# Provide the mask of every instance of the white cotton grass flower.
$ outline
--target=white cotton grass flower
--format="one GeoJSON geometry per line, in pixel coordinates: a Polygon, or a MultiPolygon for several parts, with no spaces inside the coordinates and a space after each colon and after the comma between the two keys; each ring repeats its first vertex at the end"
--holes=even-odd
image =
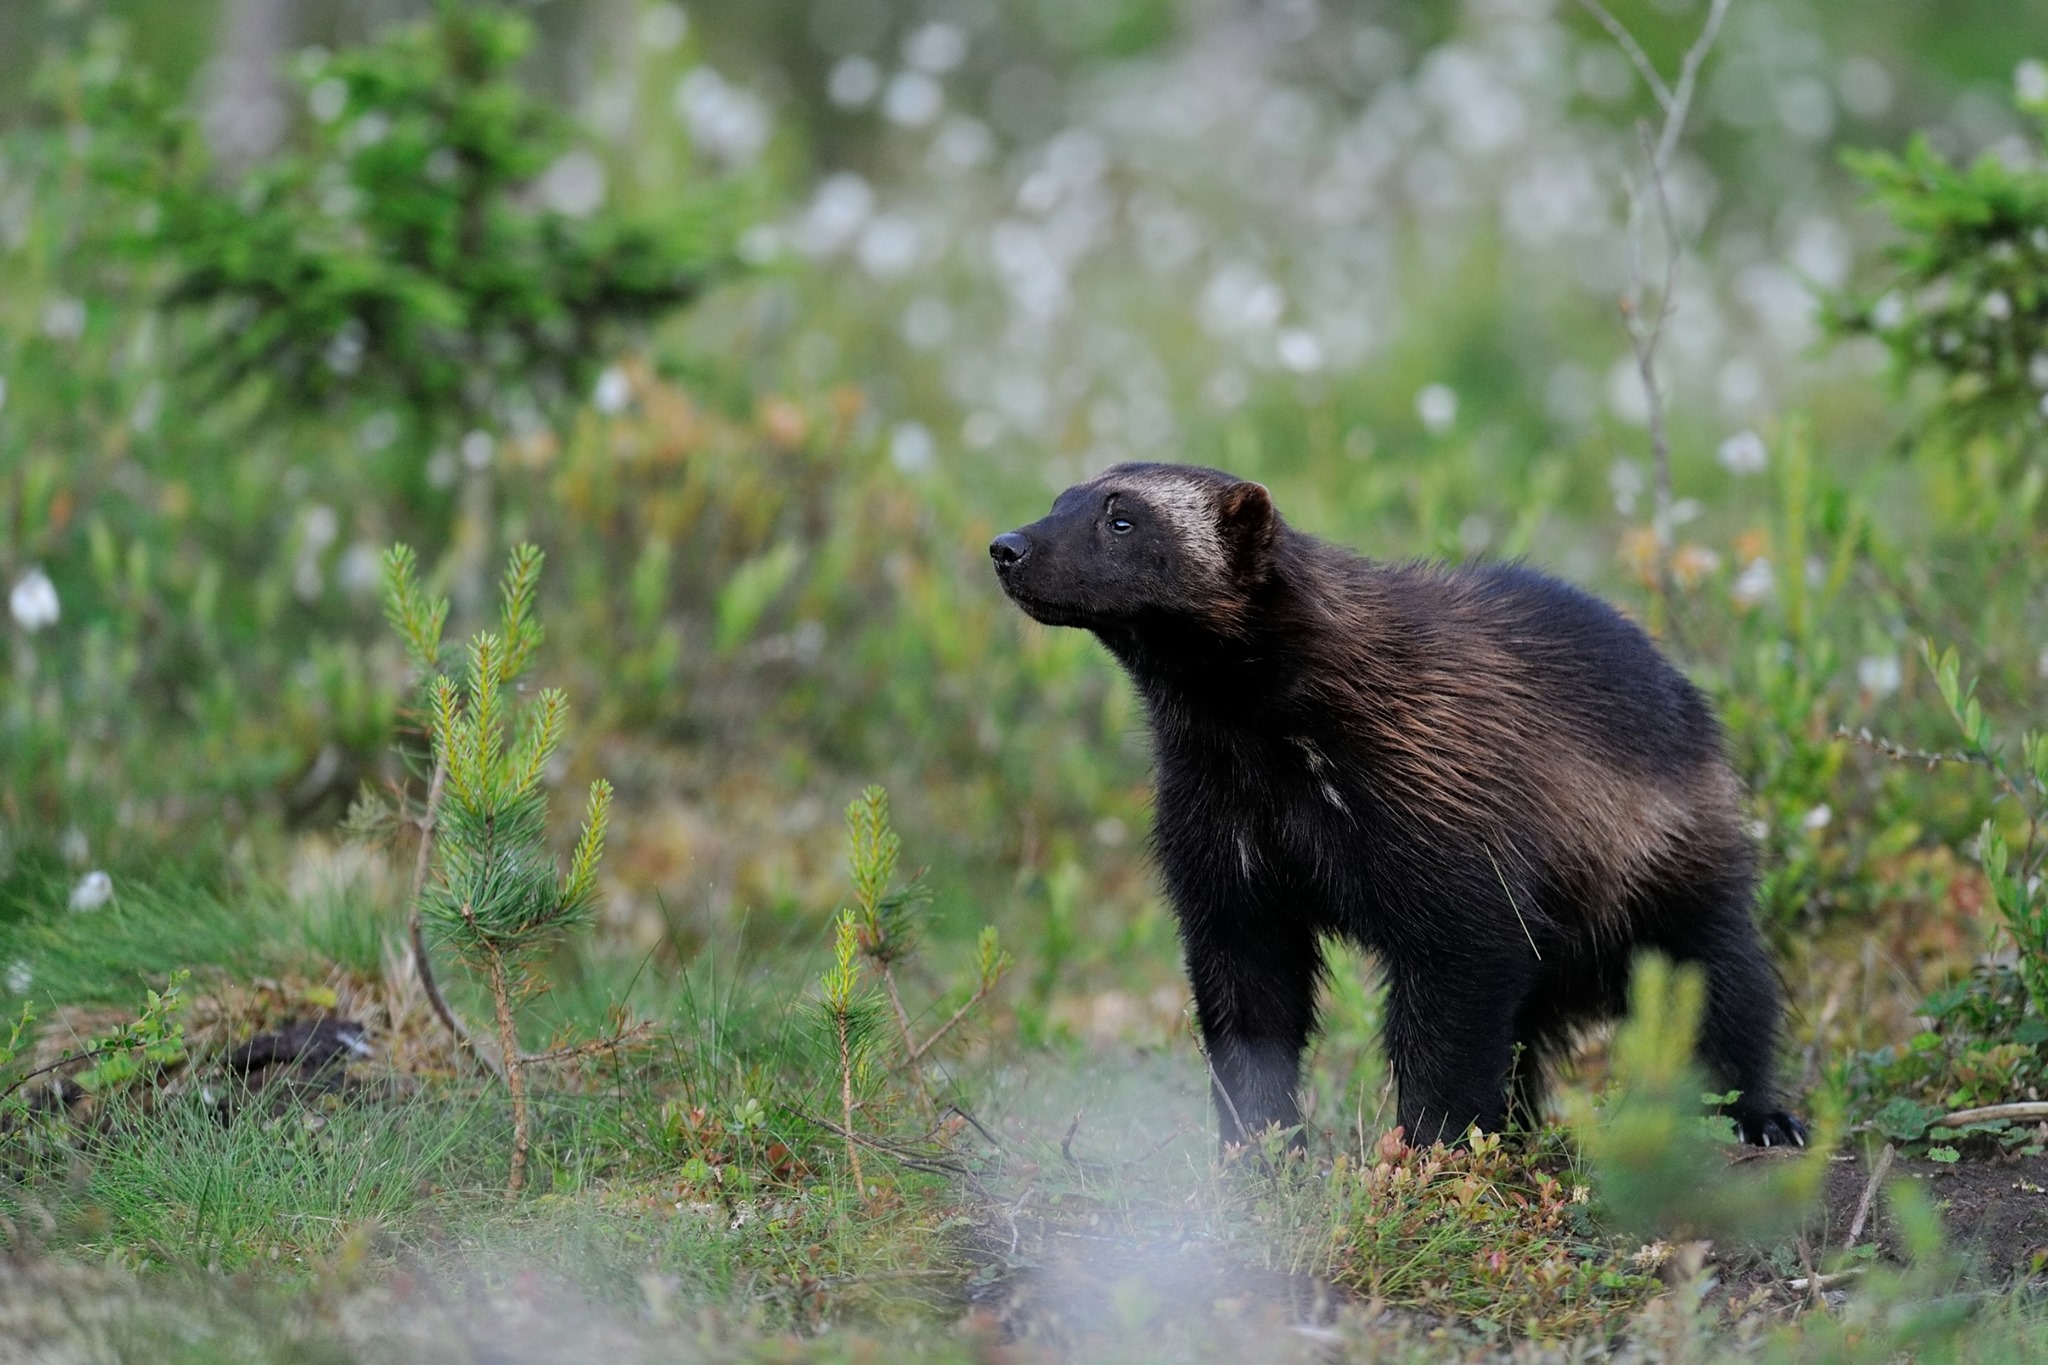
{"type": "Polygon", "coordinates": [[[2019,63],[2015,71],[2014,79],[2015,93],[2020,101],[2027,104],[2040,104],[2048,101],[2048,64],[2037,58],[2029,58],[2019,63]]]}
{"type": "Polygon", "coordinates": [[[1753,606],[1770,596],[1775,586],[1775,573],[1769,560],[1760,557],[1750,561],[1738,575],[1731,587],[1731,596],[1738,605],[1746,607],[1753,606]]]}
{"type": "Polygon", "coordinates": [[[1453,389],[1443,383],[1432,383],[1422,388],[1416,396],[1416,411],[1425,429],[1432,435],[1441,435],[1450,429],[1456,421],[1459,403],[1457,394],[1453,389]]]}
{"type": "Polygon", "coordinates": [[[857,109],[871,102],[880,91],[882,80],[881,68],[869,57],[855,54],[843,58],[834,65],[828,77],[827,94],[834,106],[845,109],[857,109]]]}
{"type": "Polygon", "coordinates": [[[1861,689],[1874,697],[1885,697],[1897,692],[1902,684],[1902,669],[1899,657],[1896,653],[1864,656],[1858,663],[1858,678],[1861,689]]]}
{"type": "Polygon", "coordinates": [[[95,869],[87,873],[74,887],[69,895],[68,908],[74,912],[91,912],[102,908],[112,899],[114,890],[111,878],[105,871],[95,869]]]}
{"type": "Polygon", "coordinates": [[[617,366],[608,366],[600,373],[593,389],[592,400],[593,406],[601,413],[609,416],[619,414],[626,409],[632,399],[632,387],[630,379],[623,369],[617,366]]]}
{"type": "Polygon", "coordinates": [[[919,422],[905,421],[894,426],[890,439],[890,457],[896,468],[905,474],[920,474],[934,467],[937,457],[936,443],[928,429],[919,422]]]}
{"type": "Polygon", "coordinates": [[[1817,832],[1826,828],[1832,821],[1833,815],[1830,805],[1821,802],[1808,810],[1802,818],[1801,822],[1802,828],[1809,832],[1817,832]]]}
{"type": "Polygon", "coordinates": [[[1762,438],[1754,430],[1744,430],[1728,437],[1720,443],[1715,458],[1730,473],[1740,477],[1761,473],[1768,464],[1768,450],[1762,438]]]}
{"type": "Polygon", "coordinates": [[[689,24],[687,13],[681,6],[673,3],[658,3],[648,8],[641,17],[639,25],[639,37],[646,46],[656,51],[665,52],[674,50],[688,34],[689,24]]]}
{"type": "Polygon", "coordinates": [[[55,624],[60,617],[60,602],[54,585],[39,566],[31,566],[13,586],[9,595],[9,609],[16,623],[24,630],[32,633],[55,624]]]}
{"type": "Polygon", "coordinates": [[[904,127],[921,127],[932,123],[943,110],[944,92],[938,81],[921,71],[905,70],[892,78],[883,94],[882,114],[891,122],[904,127]]]}
{"type": "Polygon", "coordinates": [[[16,959],[7,966],[4,976],[5,984],[9,992],[17,996],[24,995],[33,987],[34,973],[31,964],[25,960],[16,959]]]}

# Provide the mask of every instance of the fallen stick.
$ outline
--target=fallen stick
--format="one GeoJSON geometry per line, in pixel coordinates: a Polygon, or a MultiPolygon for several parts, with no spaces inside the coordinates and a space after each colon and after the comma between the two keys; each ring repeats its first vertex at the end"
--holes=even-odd
{"type": "Polygon", "coordinates": [[[1860,1274],[1862,1267],[1852,1267],[1839,1272],[1798,1277],[1785,1281],[1786,1287],[1796,1292],[1804,1292],[1829,1289],[1860,1274]]]}
{"type": "Polygon", "coordinates": [[[2048,1121],[2048,1102],[2034,1101],[2009,1103],[1965,1109],[1950,1113],[1932,1121],[1932,1127],[1960,1127],[1975,1123],[2003,1120],[2020,1121],[2048,1121]]]}
{"type": "Polygon", "coordinates": [[[1891,1167],[1895,1154],[1895,1148],[1888,1143],[1884,1148],[1875,1165],[1857,1206],[1845,1242],[1845,1249],[1853,1248],[1860,1237],[1873,1206],[1875,1198],[1884,1177],[1891,1167]]]}

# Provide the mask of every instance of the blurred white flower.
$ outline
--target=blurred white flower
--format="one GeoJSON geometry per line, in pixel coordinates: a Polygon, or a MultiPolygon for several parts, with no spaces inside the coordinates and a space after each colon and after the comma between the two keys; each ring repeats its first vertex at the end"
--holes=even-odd
{"type": "Polygon", "coordinates": [[[1456,391],[1441,383],[1433,383],[1421,388],[1416,397],[1416,411],[1425,429],[1432,434],[1441,434],[1449,430],[1456,420],[1459,404],[1456,391]]]}
{"type": "Polygon", "coordinates": [[[943,74],[959,66],[967,54],[967,39],[961,29],[950,23],[935,22],[924,25],[910,34],[903,42],[904,59],[913,67],[934,74],[943,74]]]}
{"type": "Polygon", "coordinates": [[[1323,349],[1315,334],[1305,329],[1291,328],[1282,331],[1277,338],[1276,347],[1279,360],[1285,367],[1298,373],[1312,373],[1321,369],[1324,363],[1323,349]]]}
{"type": "Polygon", "coordinates": [[[1825,802],[1816,805],[1806,812],[1801,821],[1802,828],[1810,832],[1816,832],[1827,827],[1832,822],[1832,810],[1825,802]]]}
{"type": "Polygon", "coordinates": [[[1844,107],[1852,113],[1864,118],[1876,118],[1890,110],[1894,96],[1894,82],[1883,64],[1870,57],[1857,55],[1844,60],[1836,78],[1836,91],[1844,107]]]}
{"type": "Polygon", "coordinates": [[[874,217],[863,231],[857,244],[856,255],[863,268],[876,278],[887,280],[901,277],[916,264],[919,245],[919,235],[914,225],[900,216],[885,214],[874,217]]]}
{"type": "Polygon", "coordinates": [[[973,118],[958,116],[948,120],[935,140],[934,153],[944,166],[956,170],[963,170],[979,165],[988,159],[995,149],[994,137],[986,126],[973,118]]]}
{"type": "Polygon", "coordinates": [[[631,383],[624,370],[617,366],[607,366],[600,374],[593,388],[592,399],[593,406],[602,414],[613,415],[623,412],[631,401],[632,393],[631,383]]]}
{"type": "Polygon", "coordinates": [[[342,377],[352,376],[359,371],[366,350],[367,330],[359,320],[351,318],[339,328],[323,351],[323,360],[330,370],[342,377]]]}
{"type": "Polygon", "coordinates": [[[335,508],[325,504],[314,504],[306,510],[304,521],[304,532],[307,545],[316,550],[322,550],[333,543],[339,532],[339,518],[335,508]]]}
{"type": "Polygon", "coordinates": [[[401,424],[396,414],[388,410],[380,410],[365,419],[357,430],[356,439],[359,448],[370,454],[379,453],[389,448],[400,434],[401,424]]]}
{"type": "Polygon", "coordinates": [[[337,571],[337,581],[344,590],[353,596],[364,597],[373,594],[382,586],[382,555],[377,545],[367,542],[354,543],[344,554],[337,571]]]}
{"type": "Polygon", "coordinates": [[[1200,304],[1203,323],[1212,334],[1224,336],[1265,331],[1277,321],[1285,309],[1285,299],[1279,287],[1259,270],[1244,264],[1231,264],[1219,269],[1211,278],[1204,290],[1200,304]]]}
{"type": "Polygon", "coordinates": [[[1832,93],[1824,82],[1813,76],[1802,76],[1780,85],[1775,92],[1774,101],[1779,122],[1794,137],[1810,143],[1824,143],[1833,131],[1835,119],[1832,93]]]}
{"type": "Polygon", "coordinates": [[[1825,289],[1837,289],[1847,279],[1853,259],[1853,245],[1848,231],[1841,223],[1826,215],[1814,215],[1802,220],[1786,257],[1798,271],[1825,289]]]}
{"type": "Polygon", "coordinates": [[[1458,537],[1461,550],[1467,556],[1480,555],[1490,544],[1493,537],[1492,523],[1482,514],[1473,513],[1463,519],[1458,528],[1458,537]]]}
{"type": "Polygon", "coordinates": [[[17,959],[9,964],[5,973],[5,983],[9,991],[17,996],[27,993],[33,985],[34,975],[31,965],[25,960],[17,959]]]}
{"type": "Polygon", "coordinates": [[[641,42],[652,50],[662,52],[671,51],[679,45],[688,32],[688,16],[680,5],[665,2],[655,4],[647,8],[640,18],[639,35],[641,42]]]}
{"type": "Polygon", "coordinates": [[[2040,103],[2048,100],[2048,64],[2037,58],[2029,58],[2019,62],[2014,75],[2014,89],[2019,100],[2028,103],[2040,103]]]}
{"type": "Polygon", "coordinates": [[[1755,407],[1764,396],[1764,373],[1755,361],[1745,356],[1737,356],[1729,359],[1719,369],[1716,380],[1717,394],[1723,406],[1735,413],[1745,412],[1755,407]]]}
{"type": "Polygon", "coordinates": [[[1906,319],[1907,306],[1902,296],[1896,292],[1888,292],[1879,298],[1871,309],[1871,321],[1877,328],[1887,330],[1896,327],[1906,319]]]}
{"type": "Polygon", "coordinates": [[[323,124],[333,123],[346,108],[348,95],[347,86],[339,77],[329,77],[316,83],[308,93],[308,108],[315,120],[323,124]]]}
{"type": "Polygon", "coordinates": [[[1613,462],[1608,473],[1609,487],[1617,513],[1623,516],[1632,516],[1645,486],[1644,474],[1639,464],[1632,460],[1624,458],[1613,462]]]}
{"type": "Polygon", "coordinates": [[[841,58],[833,67],[828,77],[827,94],[832,103],[838,107],[852,109],[864,106],[874,99],[881,86],[881,70],[871,58],[857,54],[841,58]]]}
{"type": "Polygon", "coordinates": [[[1634,426],[1648,426],[1650,409],[1639,366],[1633,356],[1625,355],[1616,359],[1609,369],[1606,380],[1606,399],[1608,408],[1617,419],[1634,426]]]}
{"type": "Polygon", "coordinates": [[[738,250],[741,259],[749,264],[760,265],[772,262],[782,251],[785,239],[782,229],[772,223],[753,224],[741,234],[738,250]]]}
{"type": "Polygon", "coordinates": [[[944,99],[943,90],[938,81],[921,71],[910,70],[898,73],[889,83],[883,97],[882,112],[889,121],[907,127],[920,127],[930,124],[942,111],[944,99]]]}
{"type": "Polygon", "coordinates": [[[59,850],[66,862],[74,866],[83,867],[89,859],[90,851],[88,838],[80,827],[72,825],[65,830],[59,841],[59,850]]]}
{"type": "Polygon", "coordinates": [[[100,870],[94,870],[87,873],[72,889],[68,902],[69,910],[76,912],[88,912],[100,909],[110,901],[113,895],[113,884],[109,874],[100,870]]]}
{"type": "Polygon", "coordinates": [[[1902,681],[1901,663],[1897,654],[1867,655],[1858,662],[1858,678],[1861,689],[1875,697],[1886,697],[1898,691],[1902,681]]]}
{"type": "Polygon", "coordinates": [[[60,616],[60,602],[54,585],[39,566],[31,566],[14,585],[9,596],[10,613],[24,631],[34,632],[55,624],[60,616]]]}
{"type": "Polygon", "coordinates": [[[606,177],[603,165],[592,151],[579,147],[566,153],[554,161],[540,177],[538,188],[542,201],[554,212],[573,218],[586,218],[603,206],[606,190],[606,177]]]}
{"type": "Polygon", "coordinates": [[[756,94],[732,84],[710,66],[699,66],[684,74],[677,86],[673,105],[687,127],[694,145],[702,152],[729,165],[750,164],[767,145],[771,129],[766,106],[756,94]]]}
{"type": "Polygon", "coordinates": [[[827,255],[840,249],[852,240],[873,210],[875,193],[865,179],[851,171],[839,171],[828,176],[818,185],[800,226],[799,241],[803,249],[815,256],[827,255]]]}
{"type": "Polygon", "coordinates": [[[906,420],[893,426],[890,439],[890,458],[897,469],[907,474],[916,474],[928,471],[936,464],[936,445],[928,429],[920,423],[906,420]]]}
{"type": "Polygon", "coordinates": [[[1767,447],[1761,437],[1753,430],[1743,430],[1724,439],[1717,448],[1716,459],[1729,472],[1737,476],[1753,475],[1764,471],[1768,461],[1767,447]]]}
{"type": "Polygon", "coordinates": [[[462,462],[472,470],[481,471],[489,466],[495,452],[495,440],[489,433],[481,430],[472,430],[462,438],[459,448],[462,462]]]}
{"type": "MultiPolygon", "coordinates": [[[[2029,381],[2038,389],[2048,389],[2048,352],[2037,352],[2030,360],[2028,368],[2029,381]]],[[[0,381],[0,405],[4,405],[4,381],[0,381]]]]}
{"type": "Polygon", "coordinates": [[[1980,305],[1985,315],[1995,321],[2009,320],[2013,312],[2011,297],[2002,290],[1995,290],[1984,297],[1980,305]]]}
{"type": "Polygon", "coordinates": [[[86,326],[87,314],[84,303],[79,299],[67,296],[59,296],[46,301],[41,316],[41,331],[52,340],[75,341],[83,335],[86,326]]]}
{"type": "Polygon", "coordinates": [[[1767,559],[1759,557],[1749,562],[1738,575],[1731,587],[1731,596],[1738,605],[1753,606],[1768,597],[1774,589],[1775,577],[1773,567],[1767,559]]]}

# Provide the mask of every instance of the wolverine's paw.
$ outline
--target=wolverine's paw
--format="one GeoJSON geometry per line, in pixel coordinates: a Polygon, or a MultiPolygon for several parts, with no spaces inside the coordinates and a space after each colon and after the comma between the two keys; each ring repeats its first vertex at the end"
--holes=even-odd
{"type": "Polygon", "coordinates": [[[1807,1133],[1801,1121],[1784,1111],[1732,1114],[1740,1139],[1749,1145],[1763,1147],[1806,1147],[1807,1133]]]}

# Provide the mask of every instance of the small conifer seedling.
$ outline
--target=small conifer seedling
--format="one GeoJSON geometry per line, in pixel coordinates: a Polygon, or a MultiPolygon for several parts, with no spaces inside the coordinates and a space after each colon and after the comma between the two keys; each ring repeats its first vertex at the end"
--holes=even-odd
{"type": "Polygon", "coordinates": [[[542,781],[567,725],[568,701],[560,689],[543,689],[525,706],[515,706],[510,694],[544,636],[531,608],[543,557],[537,548],[524,544],[514,551],[503,584],[502,628],[473,637],[460,680],[439,669],[440,632],[448,604],[424,598],[415,580],[411,550],[399,545],[386,557],[387,595],[391,615],[423,673],[435,772],[430,802],[431,872],[420,889],[415,912],[487,983],[493,1004],[503,1075],[513,1106],[514,1138],[508,1192],[523,1187],[530,1136],[524,1065],[516,1028],[516,1005],[538,988],[538,958],[567,932],[587,922],[592,910],[612,788],[602,778],[592,783],[584,826],[565,875],[547,845],[549,803],[542,781]]]}

